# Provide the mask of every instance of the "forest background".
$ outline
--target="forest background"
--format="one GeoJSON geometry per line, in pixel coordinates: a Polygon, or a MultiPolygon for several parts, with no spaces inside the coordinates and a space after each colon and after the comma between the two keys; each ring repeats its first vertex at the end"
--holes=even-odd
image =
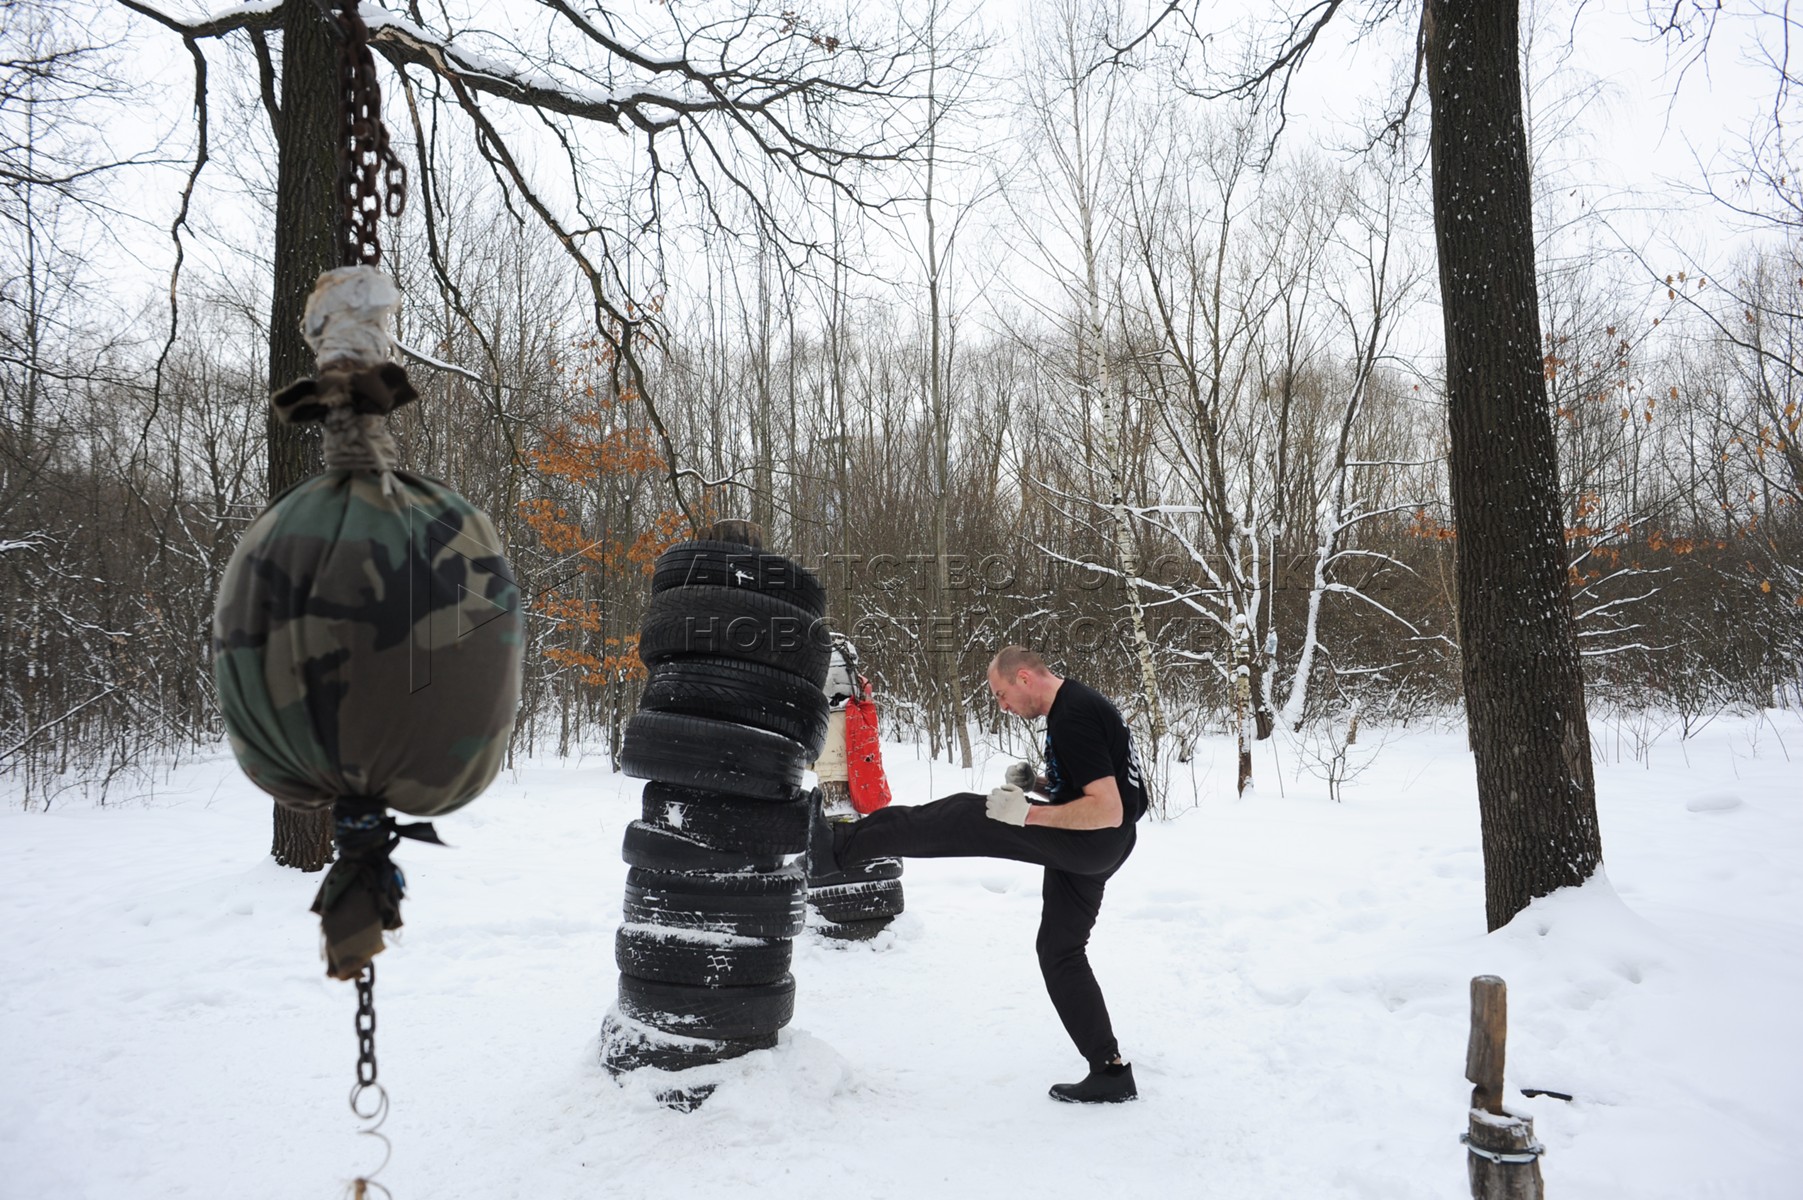
{"type": "MultiPolygon", "coordinates": [[[[1003,14],[917,5],[834,16],[773,11],[721,27],[695,6],[649,5],[613,17],[626,45],[727,47],[721,28],[809,44],[827,62],[859,55],[888,71],[861,103],[798,113],[795,125],[840,148],[833,179],[698,124],[678,155],[538,106],[472,130],[441,79],[385,74],[389,126],[411,174],[408,211],[383,240],[406,299],[399,330],[425,401],[394,420],[408,467],[447,480],[494,517],[531,609],[517,754],[617,747],[643,675],[633,650],[655,555],[700,520],[746,516],[827,580],[833,624],[853,637],[881,694],[887,732],[968,761],[973,727],[1013,739],[983,687],[983,664],[998,645],[1025,641],[1122,702],[1156,765],[1182,760],[1203,733],[1252,724],[1281,731],[1333,771],[1355,720],[1436,721],[1461,700],[1435,284],[1422,120],[1394,121],[1410,80],[1412,28],[1350,22],[1335,53],[1360,82],[1294,96],[1290,113],[1212,95],[1207,60],[1250,54],[1256,30],[1127,45],[1148,14],[1052,0],[1003,14]]],[[[213,597],[237,536],[268,500],[266,433],[281,44],[243,30],[195,47],[206,63],[206,140],[199,140],[180,39],[113,5],[0,0],[0,639],[0,763],[32,805],[108,790],[222,736],[207,644],[213,597]]],[[[1784,136],[1795,107],[1786,10],[1751,5],[1707,52],[1636,12],[1666,65],[1651,106],[1600,71],[1582,6],[1530,6],[1523,23],[1547,390],[1557,432],[1573,600],[1593,714],[1646,739],[1739,708],[1803,703],[1803,239],[1803,199],[1784,136]],[[1709,147],[1665,139],[1655,191],[1623,182],[1621,127],[1672,130],[1714,70],[1746,82],[1709,147]]],[[[501,64],[572,96],[609,82],[504,5],[439,20],[469,62],[501,64]]]]}

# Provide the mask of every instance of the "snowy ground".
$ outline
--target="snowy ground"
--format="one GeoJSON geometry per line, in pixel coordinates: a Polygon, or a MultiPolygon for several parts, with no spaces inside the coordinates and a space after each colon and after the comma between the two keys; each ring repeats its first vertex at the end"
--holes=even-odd
{"type": "MultiPolygon", "coordinates": [[[[456,849],[403,846],[412,886],[402,942],[380,958],[378,1043],[394,1156],[380,1178],[400,1199],[479,1197],[1058,1197],[1098,1192],[1201,1199],[1463,1196],[1468,978],[1493,971],[1510,983],[1510,1084],[1572,1093],[1576,1100],[1510,1098],[1535,1117],[1554,1197],[1795,1198],[1803,1151],[1790,1101],[1803,1047],[1795,1016],[1803,972],[1803,722],[1792,712],[1715,723],[1687,744],[1671,731],[1637,762],[1623,734],[1596,727],[1607,880],[1542,901],[1497,935],[1485,936],[1474,786],[1462,733],[1394,732],[1339,805],[1283,751],[1282,795],[1263,747],[1257,796],[1234,798],[1230,747],[1207,745],[1178,791],[1197,800],[1173,822],[1150,824],[1111,890],[1091,952],[1145,1099],[1103,1111],[1055,1105],[1043,1089],[1082,1072],[1040,987],[1031,947],[1038,903],[1035,869],[980,860],[908,864],[906,915],[874,945],[843,947],[807,936],[797,945],[798,1011],[779,1048],[721,1068],[725,1086],[693,1115],[658,1107],[646,1072],[617,1087],[596,1063],[596,1029],[615,991],[611,952],[624,872],[617,845],[639,789],[597,760],[529,765],[439,827],[456,849]]],[[[150,794],[110,805],[26,813],[0,802],[0,1196],[147,1200],[175,1196],[328,1197],[380,1158],[344,1106],[354,1060],[351,989],[323,978],[307,906],[316,883],[267,860],[268,807],[223,756],[176,770],[150,794]]],[[[897,799],[916,802],[971,783],[965,773],[886,746],[897,799]]]]}

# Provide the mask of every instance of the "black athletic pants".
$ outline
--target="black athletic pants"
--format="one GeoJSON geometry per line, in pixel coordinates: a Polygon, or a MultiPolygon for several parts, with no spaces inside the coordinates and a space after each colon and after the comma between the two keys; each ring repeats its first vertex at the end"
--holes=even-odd
{"type": "Polygon", "coordinates": [[[1106,1005],[1086,955],[1087,942],[1098,915],[1107,881],[1127,858],[1137,840],[1133,823],[1112,829],[1082,831],[1008,825],[985,816],[985,795],[963,792],[920,806],[892,805],[834,829],[834,854],[841,865],[886,857],[995,857],[1044,866],[1042,918],[1035,946],[1049,996],[1072,1041],[1093,1066],[1110,1061],[1119,1052],[1106,1005]]]}

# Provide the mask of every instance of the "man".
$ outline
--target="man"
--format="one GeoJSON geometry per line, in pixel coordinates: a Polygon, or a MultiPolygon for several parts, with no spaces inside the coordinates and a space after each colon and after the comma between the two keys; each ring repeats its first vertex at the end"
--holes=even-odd
{"type": "Polygon", "coordinates": [[[1114,704],[1082,683],[1053,674],[1036,652],[1011,645],[996,655],[988,669],[988,684],[1002,710],[1028,719],[1046,717],[1045,777],[1039,778],[1025,762],[1009,768],[1009,783],[987,794],[960,793],[920,806],[890,806],[832,830],[833,854],[840,866],[882,857],[998,857],[1045,866],[1042,913],[1036,948],[1048,993],[1070,1037],[1091,1067],[1080,1083],[1053,1085],[1049,1094],[1062,1101],[1084,1103],[1127,1101],[1138,1096],[1130,1064],[1122,1060],[1105,1003],[1085,953],[1107,883],[1135,845],[1135,823],[1145,812],[1145,797],[1129,731],[1114,704]],[[1046,796],[1044,804],[1028,799],[1028,787],[1046,796]]]}

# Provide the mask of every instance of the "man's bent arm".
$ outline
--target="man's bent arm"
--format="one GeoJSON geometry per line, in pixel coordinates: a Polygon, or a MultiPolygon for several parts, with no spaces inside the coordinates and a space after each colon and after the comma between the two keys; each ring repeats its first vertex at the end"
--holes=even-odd
{"type": "Polygon", "coordinates": [[[1032,806],[1027,812],[1026,825],[1077,830],[1092,830],[1118,827],[1122,822],[1123,806],[1116,779],[1112,775],[1102,777],[1087,785],[1082,795],[1064,804],[1032,806]]]}

